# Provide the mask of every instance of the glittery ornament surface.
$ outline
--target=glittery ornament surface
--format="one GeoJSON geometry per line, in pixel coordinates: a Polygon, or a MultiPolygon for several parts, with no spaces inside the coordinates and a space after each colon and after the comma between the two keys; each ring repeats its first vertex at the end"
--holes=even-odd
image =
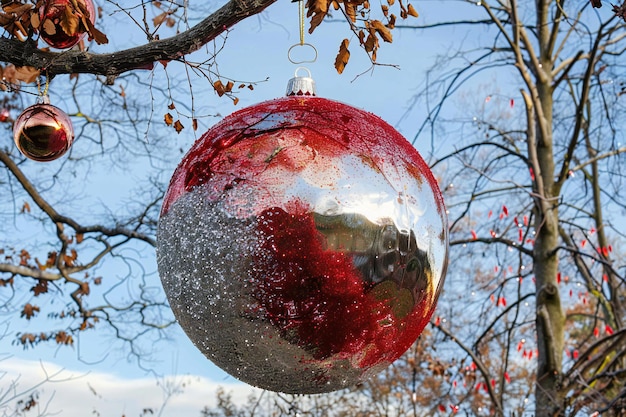
{"type": "MultiPolygon", "coordinates": [[[[41,38],[49,45],[57,49],[66,49],[70,48],[76,44],[85,36],[86,32],[80,30],[78,13],[71,4],[72,0],[44,0],[39,9],[40,31],[41,38]],[[69,27],[75,28],[76,33],[67,34],[66,30],[70,30],[69,27]],[[78,28],[69,23],[71,21],[76,24],[78,28]]],[[[85,16],[94,25],[96,16],[94,5],[92,0],[79,0],[84,6],[89,16],[85,16]]]]}
{"type": "Polygon", "coordinates": [[[315,97],[286,97],[246,108],[224,119],[197,141],[174,173],[162,209],[158,232],[157,257],[161,279],[176,317],[195,345],[218,366],[246,383],[270,390],[292,393],[322,393],[348,387],[384,369],[407,350],[423,330],[433,312],[447,266],[447,228],[442,196],[430,171],[415,149],[393,128],[374,115],[337,102],[315,97]]]}
{"type": "Polygon", "coordinates": [[[68,115],[60,109],[47,103],[38,103],[25,109],[16,120],[13,127],[14,141],[20,152],[30,159],[43,162],[57,159],[67,152],[74,140],[74,134],[72,124],[68,115]]]}

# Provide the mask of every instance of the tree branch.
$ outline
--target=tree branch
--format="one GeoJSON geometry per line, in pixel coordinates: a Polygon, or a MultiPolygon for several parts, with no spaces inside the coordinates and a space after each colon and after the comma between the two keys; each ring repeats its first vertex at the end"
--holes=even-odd
{"type": "Polygon", "coordinates": [[[59,74],[88,73],[114,77],[126,72],[137,69],[151,69],[154,62],[162,60],[176,60],[187,54],[194,52],[239,22],[248,17],[259,13],[277,0],[230,0],[227,4],[190,29],[170,38],[154,41],[144,45],[112,53],[102,54],[96,54],[85,51],[49,52],[38,49],[35,40],[29,40],[22,42],[16,39],[0,38],[0,61],[11,62],[18,66],[30,66],[44,71],[50,76],[59,74]]]}
{"type": "Polygon", "coordinates": [[[141,240],[155,247],[156,243],[154,238],[148,235],[121,227],[117,227],[111,228],[99,225],[87,226],[82,226],[73,219],[58,213],[39,193],[35,187],[8,154],[0,149],[0,160],[9,170],[41,210],[55,223],[62,223],[70,226],[78,233],[91,233],[98,232],[110,237],[117,236],[124,236],[141,240]]]}

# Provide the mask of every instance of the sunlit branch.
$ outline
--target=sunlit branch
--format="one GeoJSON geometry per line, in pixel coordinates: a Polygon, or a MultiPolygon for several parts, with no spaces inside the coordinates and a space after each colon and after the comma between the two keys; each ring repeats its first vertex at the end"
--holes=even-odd
{"type": "Polygon", "coordinates": [[[17,66],[30,66],[44,71],[50,76],[58,74],[87,73],[102,75],[113,78],[125,72],[137,69],[151,69],[154,62],[165,60],[178,60],[184,55],[194,52],[243,19],[261,12],[277,0],[231,0],[225,5],[192,28],[170,38],[162,40],[156,40],[144,45],[112,53],[98,54],[85,51],[49,52],[38,49],[35,41],[29,40],[22,42],[16,39],[0,37],[0,61],[13,63],[17,66]]]}
{"type": "Polygon", "coordinates": [[[124,236],[136,239],[141,240],[153,246],[156,244],[155,239],[145,234],[140,233],[134,230],[130,230],[120,227],[110,228],[99,225],[87,226],[82,226],[74,220],[58,213],[41,195],[27,177],[13,160],[5,152],[0,150],[0,160],[10,171],[41,210],[55,223],[62,223],[70,226],[78,233],[90,233],[94,232],[101,233],[109,237],[118,236],[124,236]]]}

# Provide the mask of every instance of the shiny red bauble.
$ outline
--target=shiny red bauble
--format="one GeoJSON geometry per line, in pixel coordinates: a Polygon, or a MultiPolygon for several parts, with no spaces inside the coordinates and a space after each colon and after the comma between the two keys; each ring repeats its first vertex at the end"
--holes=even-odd
{"type": "Polygon", "coordinates": [[[15,121],[13,129],[14,141],[21,153],[30,159],[43,162],[57,159],[66,153],[72,145],[74,138],[74,133],[71,121],[68,115],[60,109],[48,103],[39,103],[26,108],[15,121]]]}
{"type": "MultiPolygon", "coordinates": [[[[46,0],[43,5],[39,8],[40,32],[41,39],[45,41],[50,46],[57,49],[66,49],[70,48],[76,44],[85,36],[86,32],[82,30],[83,26],[79,24],[82,11],[75,9],[70,0],[46,0]],[[71,19],[78,27],[77,33],[67,33],[66,28],[69,26],[63,22],[71,19]]],[[[92,24],[95,23],[96,15],[94,4],[92,0],[77,0],[77,3],[83,5],[87,14],[86,18],[90,20],[92,24]]]]}
{"type": "Polygon", "coordinates": [[[445,209],[437,183],[421,156],[397,131],[376,116],[350,106],[322,98],[293,96],[269,101],[238,111],[213,127],[196,142],[173,174],[162,208],[157,237],[157,259],[159,272],[173,312],[189,337],[202,352],[225,371],[247,383],[269,390],[298,394],[327,392],[349,387],[389,366],[415,342],[433,313],[447,266],[448,236],[445,209]]]}

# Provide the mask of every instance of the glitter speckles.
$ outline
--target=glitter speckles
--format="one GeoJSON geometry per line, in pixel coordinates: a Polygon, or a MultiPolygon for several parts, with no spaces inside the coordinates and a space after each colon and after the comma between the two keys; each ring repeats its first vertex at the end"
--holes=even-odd
{"type": "Polygon", "coordinates": [[[202,352],[224,370],[247,383],[270,390],[292,393],[321,393],[348,387],[384,369],[412,345],[430,319],[441,287],[447,261],[447,227],[441,195],[428,168],[414,149],[389,125],[369,113],[326,99],[294,97],[274,100],[239,111],[214,127],[199,139],[176,170],[164,200],[158,232],[157,258],[160,276],[174,312],[184,330],[202,352]]]}

